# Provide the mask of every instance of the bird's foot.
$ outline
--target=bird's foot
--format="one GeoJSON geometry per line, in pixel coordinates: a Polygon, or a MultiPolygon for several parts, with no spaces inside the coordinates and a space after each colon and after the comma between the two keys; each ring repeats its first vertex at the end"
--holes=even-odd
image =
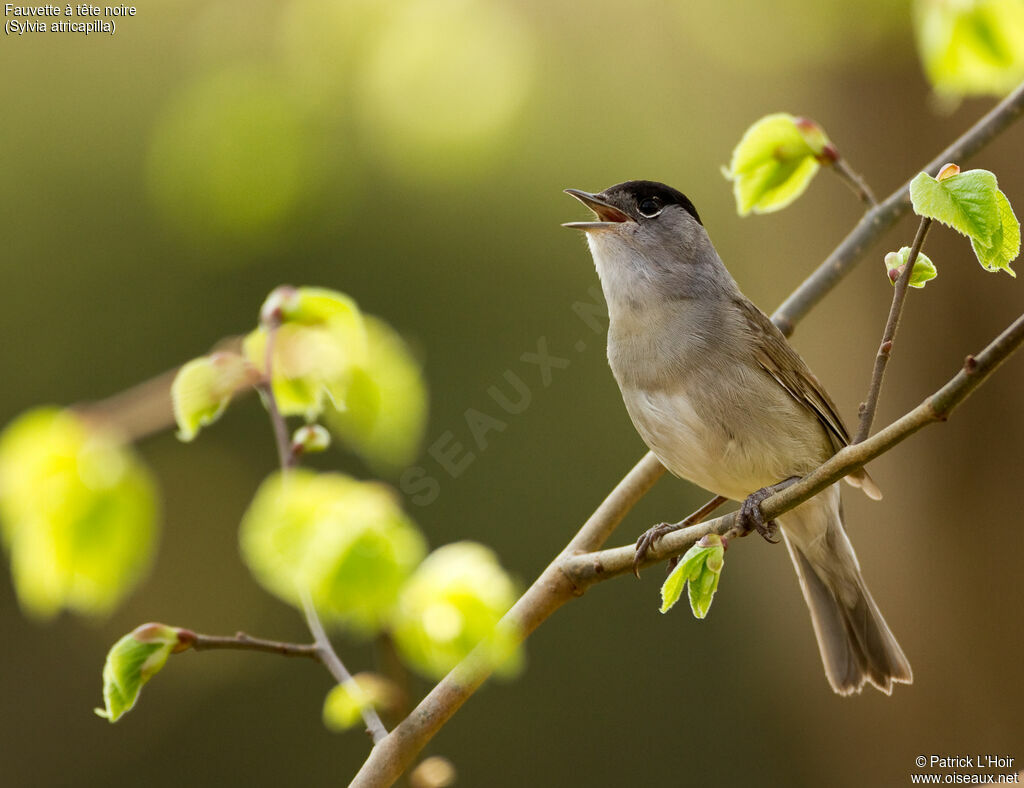
{"type": "MultiPolygon", "coordinates": [[[[634,574],[639,578],[639,568],[648,554],[659,540],[668,534],[699,522],[728,500],[722,496],[717,496],[678,523],[662,523],[651,528],[644,532],[637,541],[633,567],[634,574]]],[[[678,557],[672,557],[668,563],[668,572],[672,570],[678,562],[678,557]]]]}
{"type": "Polygon", "coordinates": [[[678,523],[661,523],[650,528],[639,537],[636,543],[635,554],[633,564],[633,572],[639,579],[639,568],[648,554],[658,541],[666,535],[687,525],[686,520],[678,523]]]}
{"type": "Polygon", "coordinates": [[[738,536],[745,536],[753,531],[757,531],[769,543],[775,544],[780,541],[776,537],[778,531],[778,523],[774,520],[765,520],[760,507],[763,501],[796,482],[799,477],[792,477],[782,482],[762,488],[749,495],[743,502],[736,516],[738,536]]]}

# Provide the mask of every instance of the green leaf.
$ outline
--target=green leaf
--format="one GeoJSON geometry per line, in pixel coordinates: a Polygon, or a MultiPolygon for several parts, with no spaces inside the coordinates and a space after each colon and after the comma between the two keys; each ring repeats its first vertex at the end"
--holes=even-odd
{"type": "Polygon", "coordinates": [[[342,408],[326,408],[325,421],[338,438],[361,455],[379,472],[388,472],[404,467],[413,460],[418,452],[427,417],[427,392],[420,366],[398,334],[382,320],[366,315],[367,345],[368,351],[365,365],[353,370],[342,408]]]}
{"type": "Polygon", "coordinates": [[[103,693],[105,709],[95,709],[95,713],[113,723],[133,708],[143,685],[154,675],[161,670],[170,654],[190,647],[190,632],[161,624],[151,623],[139,627],[115,643],[108,653],[103,670],[103,693]]]}
{"type": "Polygon", "coordinates": [[[520,669],[522,661],[520,645],[523,636],[513,628],[498,623],[517,598],[516,585],[502,568],[495,554],[483,545],[470,542],[459,542],[439,548],[424,560],[402,590],[393,625],[393,635],[400,654],[416,671],[431,679],[440,679],[478,645],[478,658],[500,674],[512,675],[520,669]]]}
{"type": "Polygon", "coordinates": [[[1019,0],[915,0],[914,15],[916,39],[926,75],[938,93],[953,97],[984,94],[1002,95],[1013,89],[1024,77],[1024,4],[1019,0]]]}
{"type": "Polygon", "coordinates": [[[971,238],[976,238],[986,243],[999,227],[1000,221],[994,195],[997,190],[997,182],[994,174],[984,170],[968,170],[939,181],[923,172],[913,179],[910,189],[911,199],[916,213],[936,220],[971,238]]]}
{"type": "Polygon", "coordinates": [[[20,416],[0,434],[0,521],[4,543],[10,555],[13,581],[21,605],[28,614],[41,619],[51,618],[63,608],[90,615],[106,615],[124,598],[148,568],[155,544],[157,507],[155,485],[134,452],[117,437],[69,411],[42,407],[20,416]]]}
{"type": "Polygon", "coordinates": [[[707,614],[718,586],[719,579],[724,565],[724,556],[725,544],[722,538],[716,534],[708,534],[687,551],[665,581],[661,589],[662,599],[661,612],[665,613],[673,607],[681,596],[684,585],[688,585],[689,599],[692,611],[696,618],[703,619],[707,614]]]}
{"type": "Polygon", "coordinates": [[[722,171],[725,177],[732,181],[738,212],[743,217],[751,212],[766,213],[780,210],[796,200],[805,190],[820,167],[820,160],[830,143],[822,130],[815,124],[783,113],[764,116],[748,129],[733,152],[729,168],[722,171]]]}
{"type": "MultiPolygon", "coordinates": [[[[908,285],[916,288],[923,288],[927,282],[937,277],[937,269],[927,256],[919,252],[916,258],[913,271],[908,285]]],[[[896,271],[896,275],[890,274],[889,278],[894,287],[896,279],[906,264],[909,257],[910,247],[903,246],[898,252],[891,252],[886,254],[884,260],[887,270],[891,272],[896,271]]]]}
{"type": "MultiPolygon", "coordinates": [[[[327,399],[342,407],[353,371],[366,363],[367,351],[366,328],[361,314],[353,301],[341,293],[320,288],[279,288],[271,293],[261,310],[261,319],[265,324],[270,314],[281,324],[276,328],[272,367],[272,384],[278,407],[283,415],[301,415],[313,421],[322,413],[327,399]]],[[[267,328],[264,324],[252,332],[243,341],[243,354],[261,375],[266,373],[267,328]]]]}
{"type": "Polygon", "coordinates": [[[1020,225],[1007,198],[1001,191],[997,191],[996,198],[1000,219],[1000,229],[993,235],[991,245],[987,247],[982,246],[975,238],[971,239],[973,249],[981,265],[989,271],[1003,270],[1015,278],[1015,273],[1010,267],[1010,263],[1018,257],[1020,250],[1020,225]]]}
{"type": "Polygon", "coordinates": [[[911,183],[910,193],[915,212],[919,215],[932,218],[954,229],[970,238],[976,255],[984,268],[991,271],[1003,270],[1014,276],[1009,264],[1018,256],[1020,248],[1020,226],[1006,197],[999,189],[995,175],[987,170],[968,170],[939,181],[922,171],[911,183]]]}
{"type": "Polygon", "coordinates": [[[323,708],[323,720],[326,727],[335,731],[345,731],[363,723],[363,711],[371,707],[380,710],[394,707],[401,693],[395,684],[381,675],[370,673],[359,673],[347,681],[333,687],[326,697],[323,708]]]}
{"type": "Polygon", "coordinates": [[[255,370],[245,359],[234,353],[224,352],[198,358],[183,365],[176,375],[171,388],[171,395],[175,418],[178,428],[178,437],[185,442],[191,442],[202,428],[213,423],[220,417],[236,393],[255,382],[255,370]]]}
{"type": "Polygon", "coordinates": [[[240,531],[241,554],[258,581],[269,591],[297,608],[301,608],[300,589],[307,589],[318,610],[328,619],[362,634],[374,634],[391,617],[401,586],[425,553],[424,539],[414,524],[404,515],[393,493],[382,484],[358,481],[339,474],[298,469],[273,475],[263,483],[243,519],[240,531]]]}

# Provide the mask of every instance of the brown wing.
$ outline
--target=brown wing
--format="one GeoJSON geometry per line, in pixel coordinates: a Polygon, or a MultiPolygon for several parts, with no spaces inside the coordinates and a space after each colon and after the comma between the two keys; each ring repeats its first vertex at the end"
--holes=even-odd
{"type": "MultiPolygon", "coordinates": [[[[757,362],[770,375],[799,403],[809,408],[816,416],[828,435],[835,452],[849,444],[850,437],[833,401],[803,360],[790,345],[781,332],[763,312],[747,299],[741,298],[735,302],[746,320],[755,341],[757,362]]],[[[881,499],[882,493],[864,467],[846,477],[847,481],[875,500],[881,499]]]]}
{"type": "Polygon", "coordinates": [[[756,358],[761,367],[769,374],[799,403],[811,409],[828,434],[835,451],[849,444],[850,437],[833,401],[803,360],[789,344],[781,332],[764,313],[748,300],[742,297],[736,301],[749,326],[751,333],[756,339],[756,358]]]}

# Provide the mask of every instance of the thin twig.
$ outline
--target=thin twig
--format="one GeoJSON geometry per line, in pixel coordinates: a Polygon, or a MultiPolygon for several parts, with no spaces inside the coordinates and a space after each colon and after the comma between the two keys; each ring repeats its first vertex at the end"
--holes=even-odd
{"type": "Polygon", "coordinates": [[[864,178],[850,167],[844,158],[839,157],[830,163],[833,170],[851,189],[861,201],[872,207],[877,206],[877,201],[871,189],[864,178]]]}
{"type": "MultiPolygon", "coordinates": [[[[180,367],[175,367],[99,401],[78,403],[70,407],[84,419],[113,427],[125,441],[135,442],[172,426],[175,420],[171,398],[169,392],[180,367]]],[[[241,351],[241,339],[235,335],[219,341],[209,352],[237,353],[241,351]]],[[[252,381],[244,380],[231,396],[236,396],[254,388],[252,381]]]]}
{"type": "MultiPolygon", "coordinates": [[[[334,650],[320,620],[314,604],[307,591],[303,590],[300,593],[307,624],[314,637],[315,645],[320,659],[325,665],[339,684],[343,684],[351,680],[352,676],[334,650]]],[[[366,705],[360,710],[368,731],[375,745],[387,736],[388,732],[375,709],[371,705],[366,705]]]]}
{"type": "MultiPolygon", "coordinates": [[[[272,365],[274,344],[279,324],[269,320],[265,325],[267,336],[264,371],[264,381],[260,384],[274,429],[280,464],[283,472],[289,470],[298,460],[298,454],[292,450],[285,421],[278,408],[272,386],[272,365]]],[[[318,657],[339,684],[350,681],[352,676],[332,646],[309,594],[305,588],[300,588],[299,593],[307,624],[314,637],[315,647],[318,657]]],[[[388,732],[375,709],[367,704],[360,710],[374,745],[387,736],[388,732]]]]}
{"type": "Polygon", "coordinates": [[[265,327],[267,337],[266,342],[264,368],[264,379],[259,385],[259,389],[263,395],[273,428],[276,442],[279,460],[282,471],[287,471],[294,463],[296,458],[291,446],[286,422],[279,409],[273,389],[272,378],[273,355],[278,325],[271,323],[265,327]]]}
{"type": "Polygon", "coordinates": [[[922,248],[932,220],[923,216],[908,255],[906,263],[895,284],[893,298],[880,345],[875,359],[873,371],[867,395],[859,410],[859,426],[852,443],[859,443],[867,438],[876,412],[885,371],[890,358],[915,263],[922,248]]]}
{"type": "Polygon", "coordinates": [[[243,632],[239,632],[232,636],[219,636],[191,633],[184,638],[183,642],[188,642],[190,647],[197,651],[222,649],[223,650],[243,650],[270,653],[291,657],[306,657],[322,662],[321,654],[315,644],[300,644],[268,640],[253,637],[243,632]]]}

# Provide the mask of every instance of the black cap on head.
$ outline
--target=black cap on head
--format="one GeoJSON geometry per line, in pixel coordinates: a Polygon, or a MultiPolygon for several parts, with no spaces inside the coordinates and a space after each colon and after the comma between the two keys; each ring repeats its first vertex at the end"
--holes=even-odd
{"type": "Polygon", "coordinates": [[[632,180],[612,186],[605,190],[603,194],[614,202],[616,197],[620,199],[627,196],[631,197],[637,206],[645,199],[654,199],[664,206],[677,205],[681,207],[695,219],[698,223],[703,224],[693,203],[683,194],[677,190],[660,182],[644,180],[632,180]]]}

